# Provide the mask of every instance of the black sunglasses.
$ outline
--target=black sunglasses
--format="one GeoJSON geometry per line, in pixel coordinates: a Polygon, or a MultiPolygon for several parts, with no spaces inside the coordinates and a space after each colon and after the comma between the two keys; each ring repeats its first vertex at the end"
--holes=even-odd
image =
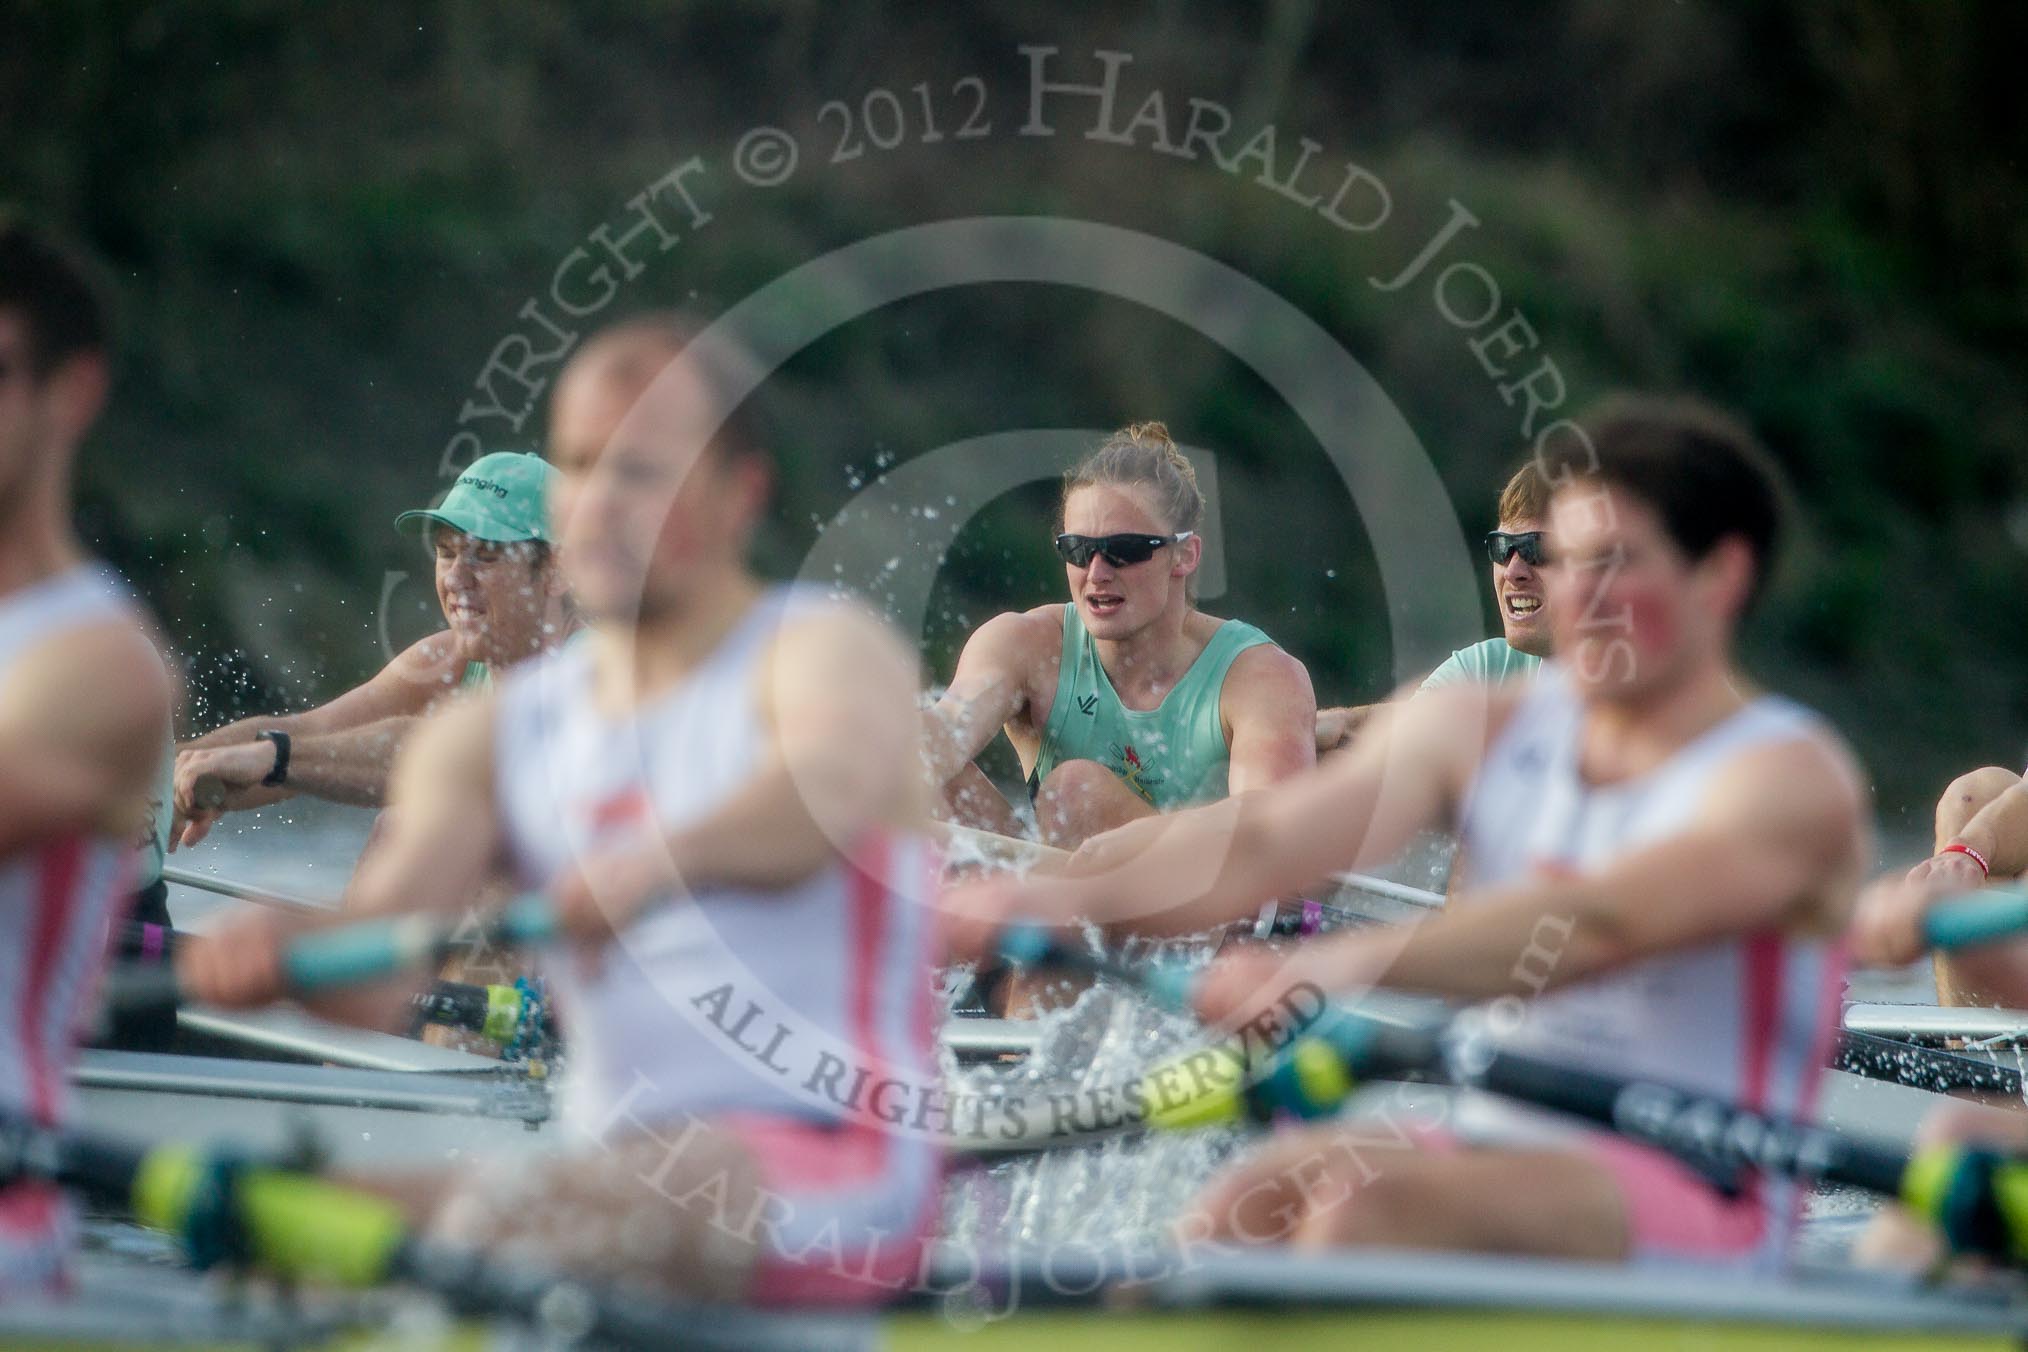
{"type": "Polygon", "coordinates": [[[1542,567],[1547,561],[1544,531],[1509,533],[1494,530],[1485,536],[1489,559],[1496,565],[1504,565],[1512,555],[1518,553],[1526,564],[1532,567],[1542,567]]]}
{"type": "Polygon", "coordinates": [[[1188,540],[1195,532],[1185,531],[1169,535],[1157,534],[1124,533],[1101,536],[1089,536],[1065,533],[1055,537],[1054,543],[1057,553],[1067,563],[1076,567],[1087,567],[1095,556],[1102,556],[1115,567],[1125,567],[1148,561],[1160,547],[1188,540]]]}

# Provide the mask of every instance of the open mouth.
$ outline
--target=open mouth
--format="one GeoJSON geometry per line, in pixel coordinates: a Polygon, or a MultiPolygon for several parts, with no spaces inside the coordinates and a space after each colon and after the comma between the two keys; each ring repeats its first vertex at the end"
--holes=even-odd
{"type": "Polygon", "coordinates": [[[1114,613],[1124,605],[1124,598],[1113,594],[1086,592],[1085,604],[1094,616],[1105,616],[1114,613]]]}
{"type": "Polygon", "coordinates": [[[1503,598],[1503,611],[1508,618],[1523,619],[1536,615],[1542,607],[1542,599],[1538,596],[1516,593],[1510,593],[1503,598]]]}

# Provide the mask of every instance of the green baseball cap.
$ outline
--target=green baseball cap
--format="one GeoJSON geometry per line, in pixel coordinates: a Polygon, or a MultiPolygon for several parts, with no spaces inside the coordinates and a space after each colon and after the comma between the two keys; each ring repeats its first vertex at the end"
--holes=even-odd
{"type": "Polygon", "coordinates": [[[503,544],[532,540],[546,542],[550,539],[545,497],[556,470],[540,457],[532,453],[501,451],[482,456],[465,469],[435,507],[404,512],[395,519],[396,529],[424,529],[434,525],[445,525],[482,540],[503,544]]]}

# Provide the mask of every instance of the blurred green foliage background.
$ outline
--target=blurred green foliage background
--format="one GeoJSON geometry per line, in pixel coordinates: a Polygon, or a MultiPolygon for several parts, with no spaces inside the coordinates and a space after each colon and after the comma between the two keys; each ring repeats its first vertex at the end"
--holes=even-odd
{"type": "MultiPolygon", "coordinates": [[[[710,162],[698,196],[715,220],[654,261],[611,312],[674,303],[711,315],[791,267],[864,236],[949,216],[1039,212],[1142,229],[1223,260],[1302,308],[1372,372],[1430,450],[1469,536],[1487,528],[1496,486],[1526,451],[1518,419],[1424,289],[1376,291],[1461,201],[1482,222],[1455,249],[1493,274],[1569,380],[1572,406],[1615,386],[1698,391],[1750,417],[1789,472],[1803,518],[1784,576],[1749,638],[1759,677],[1826,710],[1861,747],[1891,829],[1918,828],[1951,773],[2028,750],[2028,503],[2021,450],[2028,435],[2028,183],[2022,172],[2028,9],[2016,4],[1716,0],[1210,4],[597,3],[455,0],[413,5],[0,0],[0,194],[91,245],[116,277],[124,318],[118,399],[83,464],[84,528],[155,603],[196,675],[197,721],[335,694],[430,622],[425,563],[388,522],[442,488],[439,463],[486,358],[572,247],[688,156],[710,162]],[[1240,174],[1087,138],[1084,103],[1053,104],[1054,138],[1020,138],[1030,74],[1022,43],[1057,46],[1062,78],[1095,79],[1099,48],[1131,52],[1122,118],[1159,88],[1179,129],[1191,96],[1228,106],[1240,140],[1273,123],[1287,165],[1303,135],[1385,181],[1395,209],[1384,230],[1349,236],[1240,174]],[[911,118],[903,144],[833,165],[839,122],[819,109],[884,87],[911,118]],[[726,172],[732,144],[761,122],[793,130],[804,158],[789,184],[759,191],[726,172]],[[993,134],[964,142],[948,134],[972,106],[952,86],[975,75],[985,86],[993,134]],[[924,144],[919,83],[947,135],[924,144]]],[[[1230,586],[1211,608],[1259,621],[1309,662],[1327,702],[1376,698],[1398,678],[1367,534],[1316,442],[1253,374],[1183,326],[1100,296],[1008,284],[891,305],[832,334],[793,360],[766,392],[787,468],[764,562],[786,573],[865,476],[959,438],[1022,427],[1103,427],[1152,416],[1219,457],[1230,586]]],[[[926,644],[938,675],[971,623],[1057,594],[1040,490],[1016,494],[968,527],[942,576],[926,644]]],[[[485,425],[488,449],[539,441],[539,414],[515,438],[485,425]]]]}

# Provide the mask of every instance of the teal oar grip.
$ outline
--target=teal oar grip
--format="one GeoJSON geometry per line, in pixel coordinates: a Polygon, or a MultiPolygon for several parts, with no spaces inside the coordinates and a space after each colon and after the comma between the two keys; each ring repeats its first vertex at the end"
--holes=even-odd
{"type": "Polygon", "coordinates": [[[1923,919],[1924,938],[1931,948],[1947,950],[1973,947],[2018,937],[2028,933],[2028,893],[2007,889],[1967,894],[1945,900],[1930,910],[1923,919]]]}
{"type": "Polygon", "coordinates": [[[1003,928],[996,947],[1001,960],[1017,967],[1060,966],[1117,979],[1144,994],[1153,1002],[1174,1012],[1189,1013],[1195,973],[1173,965],[1156,963],[1135,970],[1113,957],[1091,953],[1063,939],[1049,927],[1022,921],[1003,928]]]}
{"type": "Polygon", "coordinates": [[[1153,1002],[1170,1011],[1180,1013],[1190,1013],[1193,1008],[1193,994],[1196,981],[1196,971],[1172,964],[1158,963],[1148,967],[1140,976],[1141,989],[1153,1002]]]}
{"type": "MultiPolygon", "coordinates": [[[[297,993],[311,993],[380,980],[449,951],[453,940],[436,917],[416,914],[368,921],[303,936],[289,944],[282,958],[285,988],[297,993]]],[[[558,928],[554,909],[545,896],[531,893],[516,897],[503,908],[486,929],[492,940],[514,946],[537,945],[555,938],[558,928]]]]}
{"type": "Polygon", "coordinates": [[[1052,932],[1044,926],[1017,922],[1003,929],[997,943],[998,956],[1005,962],[1018,966],[1036,966],[1055,961],[1064,950],[1052,932]]]}
{"type": "Polygon", "coordinates": [[[283,954],[282,968],[285,988],[298,993],[308,993],[361,984],[393,975],[430,954],[437,932],[429,917],[410,915],[387,920],[370,921],[303,936],[291,942],[283,954]]]}
{"type": "Polygon", "coordinates": [[[550,942],[559,935],[556,911],[546,895],[531,892],[519,895],[506,904],[500,912],[494,926],[495,933],[510,944],[521,946],[536,946],[550,942]]]}

